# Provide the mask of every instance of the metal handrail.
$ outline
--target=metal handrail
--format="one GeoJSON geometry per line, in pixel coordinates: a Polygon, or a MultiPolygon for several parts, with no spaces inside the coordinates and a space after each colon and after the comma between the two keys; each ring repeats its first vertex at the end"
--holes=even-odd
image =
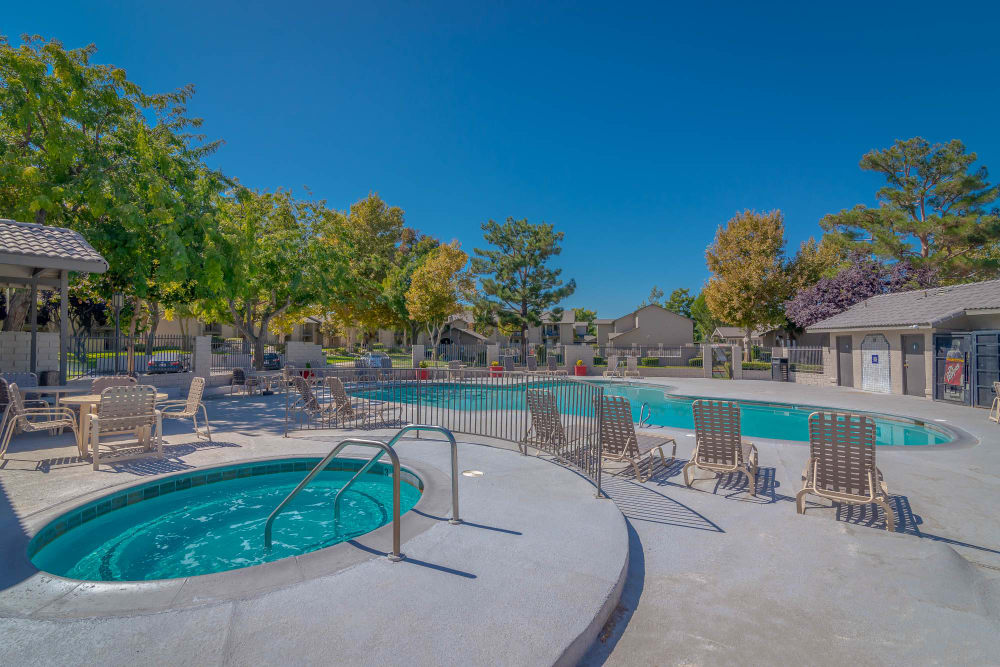
{"type": "Polygon", "coordinates": [[[375,458],[380,458],[382,453],[388,453],[393,469],[393,549],[387,556],[390,561],[397,562],[405,558],[400,549],[400,466],[398,456],[391,446],[382,441],[356,438],[341,440],[327,456],[322,459],[278,506],[269,516],[265,524],[264,535],[265,548],[269,550],[272,545],[272,525],[275,518],[300,491],[343,449],[349,445],[356,445],[372,447],[382,450],[375,458]]]}
{"type": "MultiPolygon", "coordinates": [[[[447,437],[451,447],[452,487],[452,501],[453,507],[452,518],[448,520],[450,524],[456,525],[461,523],[459,512],[458,477],[458,462],[457,443],[453,433],[448,429],[440,426],[430,425],[412,424],[403,427],[393,436],[387,444],[389,448],[393,447],[405,433],[412,431],[436,431],[442,433],[447,437]]],[[[379,452],[371,459],[342,487],[338,491],[334,499],[334,513],[335,521],[339,523],[340,515],[340,501],[341,497],[355,481],[378,461],[384,452],[379,452]]]]}
{"type": "Polygon", "coordinates": [[[641,427],[648,425],[649,421],[651,418],[651,408],[647,402],[643,402],[640,407],[640,410],[638,424],[641,427]]]}

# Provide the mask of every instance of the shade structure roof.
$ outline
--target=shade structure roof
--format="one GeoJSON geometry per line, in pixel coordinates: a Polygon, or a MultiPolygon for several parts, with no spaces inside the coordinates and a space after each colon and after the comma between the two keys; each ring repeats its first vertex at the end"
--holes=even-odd
{"type": "Polygon", "coordinates": [[[61,272],[68,271],[84,273],[105,273],[109,267],[107,262],[78,232],[65,228],[0,219],[0,283],[29,283],[33,277],[43,282],[59,279],[61,272]]]}

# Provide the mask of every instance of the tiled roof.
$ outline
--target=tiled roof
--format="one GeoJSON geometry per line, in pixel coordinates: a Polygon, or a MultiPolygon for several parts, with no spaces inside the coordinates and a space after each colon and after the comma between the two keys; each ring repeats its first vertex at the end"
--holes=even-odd
{"type": "Polygon", "coordinates": [[[85,272],[102,273],[108,269],[107,261],[78,233],[65,228],[0,219],[0,263],[41,268],[50,268],[85,272]]]}
{"type": "Polygon", "coordinates": [[[949,319],[966,314],[966,311],[980,309],[1000,309],[1000,279],[982,282],[928,289],[924,289],[874,296],[843,312],[821,321],[807,328],[808,331],[830,331],[860,328],[932,326],[949,319]]]}

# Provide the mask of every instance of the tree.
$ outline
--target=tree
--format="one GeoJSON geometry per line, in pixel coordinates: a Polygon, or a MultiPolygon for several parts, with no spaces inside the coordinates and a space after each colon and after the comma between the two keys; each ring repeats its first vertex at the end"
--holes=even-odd
{"type": "Polygon", "coordinates": [[[912,289],[931,287],[937,285],[937,277],[933,269],[928,267],[914,267],[907,259],[887,266],[868,256],[857,254],[851,258],[849,266],[832,277],[820,279],[815,285],[799,291],[794,297],[785,303],[785,311],[789,320],[799,327],[804,328],[837,314],[864,300],[873,296],[912,289]]]}
{"type": "Polygon", "coordinates": [[[224,267],[224,279],[214,299],[206,301],[206,311],[220,321],[229,320],[253,346],[255,366],[259,369],[263,361],[264,342],[272,320],[288,313],[301,313],[319,302],[325,295],[336,294],[343,282],[347,271],[342,257],[335,252],[336,244],[329,242],[330,237],[337,234],[336,213],[326,208],[325,203],[296,201],[287,191],[258,192],[240,188],[222,203],[219,218],[220,240],[216,251],[224,267]]]}
{"type": "Polygon", "coordinates": [[[744,358],[749,361],[751,332],[759,326],[780,324],[784,317],[783,303],[791,294],[792,287],[789,282],[784,255],[783,215],[777,210],[762,214],[747,210],[732,218],[725,227],[719,227],[714,242],[705,250],[708,267],[713,274],[703,292],[708,307],[714,317],[744,330],[744,358]]]}
{"type": "Polygon", "coordinates": [[[661,305],[666,309],[686,317],[691,317],[691,307],[696,298],[690,296],[689,290],[685,288],[677,288],[672,291],[668,300],[661,305]]]}
{"type": "Polygon", "coordinates": [[[472,261],[472,271],[480,275],[483,296],[479,306],[496,316],[501,327],[507,327],[521,332],[522,355],[526,354],[527,346],[526,333],[528,326],[540,326],[542,313],[575,292],[575,281],[571,279],[564,284],[560,278],[561,270],[550,268],[547,263],[561,252],[560,244],[565,234],[556,232],[551,224],[531,224],[525,219],[517,220],[509,216],[504,224],[490,220],[482,225],[485,240],[494,248],[473,250],[476,256],[472,261]]]}
{"type": "Polygon", "coordinates": [[[412,283],[413,277],[418,268],[422,266],[435,249],[441,245],[436,238],[420,234],[415,230],[406,230],[406,234],[394,264],[389,274],[383,281],[382,287],[383,297],[395,320],[395,326],[404,330],[411,344],[416,341],[418,330],[422,323],[413,319],[408,311],[406,294],[412,283]]]}
{"type": "Polygon", "coordinates": [[[407,308],[412,319],[424,323],[431,339],[436,358],[437,350],[442,332],[450,317],[461,310],[461,300],[468,297],[474,288],[474,281],[470,275],[463,270],[468,262],[468,255],[462,250],[456,241],[449,244],[439,245],[430,252],[426,259],[413,273],[411,284],[406,293],[407,308]]]}
{"type": "Polygon", "coordinates": [[[704,290],[693,300],[690,308],[691,316],[695,323],[694,330],[694,338],[696,342],[701,341],[709,341],[715,329],[723,323],[714,317],[707,305],[704,290]]]}
{"type": "Polygon", "coordinates": [[[660,301],[666,293],[655,284],[651,289],[647,298],[639,304],[638,308],[640,309],[649,305],[661,305],[660,301]]]}
{"type": "Polygon", "coordinates": [[[587,333],[590,335],[596,335],[596,328],[594,323],[597,318],[597,312],[583,308],[573,308],[575,322],[587,322],[587,333]]]}
{"type": "Polygon", "coordinates": [[[995,208],[988,210],[1000,197],[1000,186],[989,186],[986,166],[973,167],[978,155],[965,152],[965,146],[958,140],[933,145],[919,137],[896,142],[890,148],[871,151],[862,157],[860,168],[883,174],[888,184],[876,192],[880,205],[874,209],[861,205],[825,216],[819,224],[846,247],[889,261],[910,260],[914,266],[933,268],[947,281],[963,281],[996,277],[1000,262],[994,253],[982,252],[982,248],[1000,243],[1000,216],[995,208]]]}

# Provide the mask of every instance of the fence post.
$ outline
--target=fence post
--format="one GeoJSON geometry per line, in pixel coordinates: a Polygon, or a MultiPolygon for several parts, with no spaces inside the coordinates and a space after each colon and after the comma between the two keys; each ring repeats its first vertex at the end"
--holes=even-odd
{"type": "Polygon", "coordinates": [[[702,346],[702,356],[703,360],[702,364],[703,368],[703,377],[712,378],[712,369],[714,360],[713,357],[713,347],[711,343],[704,343],[702,346]]]}
{"type": "Polygon", "coordinates": [[[194,343],[192,353],[192,372],[194,377],[203,377],[207,380],[211,377],[212,361],[212,349],[211,344],[212,340],[212,336],[198,336],[194,338],[194,343]]]}
{"type": "Polygon", "coordinates": [[[743,367],[742,369],[743,352],[742,347],[738,345],[732,345],[731,357],[732,379],[737,380],[741,380],[743,377],[743,367]]]}
{"type": "Polygon", "coordinates": [[[419,368],[420,362],[425,360],[425,345],[412,345],[411,350],[412,368],[419,368]]]}
{"type": "Polygon", "coordinates": [[[500,358],[500,346],[497,344],[492,344],[487,347],[486,366],[489,367],[492,362],[495,361],[499,362],[500,358]]]}
{"type": "Polygon", "coordinates": [[[596,481],[597,485],[596,496],[597,499],[604,499],[609,498],[602,492],[602,464],[603,448],[602,431],[603,399],[604,387],[598,387],[597,407],[597,468],[596,481]]]}

